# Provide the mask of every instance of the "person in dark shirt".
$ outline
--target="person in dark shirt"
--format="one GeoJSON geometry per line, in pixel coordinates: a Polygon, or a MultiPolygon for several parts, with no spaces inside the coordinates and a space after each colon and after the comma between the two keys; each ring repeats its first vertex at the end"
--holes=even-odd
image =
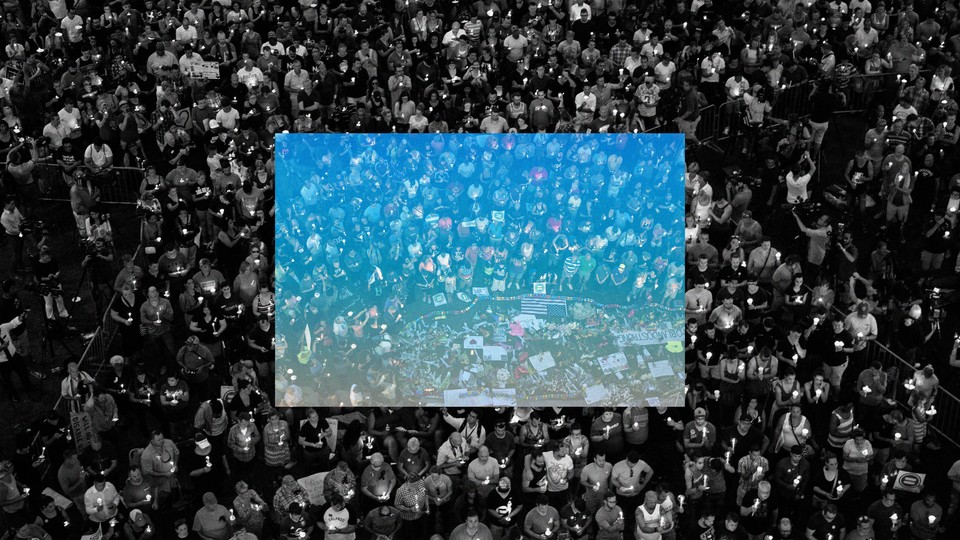
{"type": "Polygon", "coordinates": [[[846,536],[846,529],[844,517],[840,514],[836,505],[832,503],[826,503],[821,511],[811,516],[806,525],[806,534],[808,538],[815,538],[819,540],[824,540],[831,538],[839,540],[846,536]]]}
{"type": "Polygon", "coordinates": [[[716,537],[717,540],[745,540],[748,538],[748,534],[740,525],[741,516],[736,513],[730,512],[725,519],[723,527],[717,532],[716,537]]]}
{"type": "Polygon", "coordinates": [[[843,94],[835,93],[832,81],[816,84],[810,96],[812,105],[809,121],[811,126],[813,143],[810,153],[812,159],[816,160],[820,150],[825,134],[829,127],[829,122],[837,108],[845,104],[847,100],[843,94]]]}
{"type": "Polygon", "coordinates": [[[700,518],[692,524],[687,537],[693,540],[716,540],[714,525],[715,519],[715,510],[708,506],[702,510],[700,518]]]}
{"type": "Polygon", "coordinates": [[[740,528],[750,535],[759,535],[777,525],[778,503],[772,495],[769,483],[763,481],[758,488],[751,489],[745,492],[740,507],[740,513],[741,517],[740,528]]]}

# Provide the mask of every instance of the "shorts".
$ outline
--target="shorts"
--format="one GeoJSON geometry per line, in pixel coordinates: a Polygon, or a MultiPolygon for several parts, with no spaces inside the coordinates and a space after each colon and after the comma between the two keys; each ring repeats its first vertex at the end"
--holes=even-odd
{"type": "Polygon", "coordinates": [[[810,125],[812,133],[812,139],[815,144],[821,144],[824,138],[826,132],[829,126],[829,122],[825,122],[821,123],[811,121],[810,125]]]}
{"type": "Polygon", "coordinates": [[[849,364],[849,360],[838,366],[832,366],[825,364],[823,365],[824,377],[831,385],[835,387],[840,386],[843,375],[849,364]]]}

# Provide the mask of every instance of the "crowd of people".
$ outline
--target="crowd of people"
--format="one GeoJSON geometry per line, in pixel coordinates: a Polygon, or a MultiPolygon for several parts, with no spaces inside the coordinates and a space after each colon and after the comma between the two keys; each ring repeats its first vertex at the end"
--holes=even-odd
{"type": "MultiPolygon", "coordinates": [[[[282,300],[278,342],[290,350],[276,385],[289,404],[416,405],[420,403],[444,404],[444,393],[451,389],[501,388],[517,394],[496,404],[513,405],[552,399],[568,404],[585,402],[585,389],[599,383],[613,395],[619,385],[624,392],[612,402],[642,402],[641,370],[632,361],[641,351],[617,346],[616,337],[645,327],[675,329],[677,340],[682,334],[682,275],[681,178],[684,168],[680,137],[655,137],[648,142],[615,135],[497,138],[436,136],[411,140],[391,136],[344,138],[338,148],[326,138],[279,143],[285,156],[279,166],[280,204],[288,214],[279,225],[277,240],[278,292],[282,300]],[[559,296],[565,311],[559,317],[531,310],[519,298],[535,293],[559,296]],[[466,342],[475,335],[485,347],[499,346],[503,356],[493,359],[479,345],[473,352],[466,342]],[[602,369],[598,359],[619,353],[625,360],[618,369],[602,369]],[[622,305],[621,314],[587,307],[582,302],[622,305]],[[534,367],[541,355],[550,355],[557,366],[534,367]],[[567,335],[568,345],[557,338],[558,327],[573,323],[567,335]],[[585,325],[588,310],[598,323],[585,325]],[[445,313],[441,325],[429,324],[445,313]]],[[[646,343],[648,360],[672,358],[682,375],[681,351],[667,352],[664,343],[646,343]]],[[[669,382],[677,390],[683,387],[674,376],[669,382]]]]}
{"type": "Polygon", "coordinates": [[[18,433],[0,465],[0,518],[16,538],[330,538],[569,538],[930,539],[951,534],[960,500],[960,465],[950,467],[957,449],[927,426],[942,395],[956,385],[948,291],[955,273],[958,165],[955,84],[960,48],[956,4],[951,1],[777,1],[460,1],[299,3],[125,1],[4,3],[4,66],[0,72],[0,152],[5,156],[3,228],[10,271],[0,290],[3,392],[13,400],[37,385],[28,318],[72,324],[56,261],[85,260],[97,291],[115,297],[102,311],[119,330],[107,366],[68,364],[59,389],[63,405],[18,433]],[[517,133],[682,131],[687,139],[687,407],[680,409],[309,410],[272,407],[273,307],[273,135],[286,131],[517,133]],[[114,228],[97,195],[126,181],[120,167],[143,169],[142,184],[130,190],[142,219],[142,253],[114,247],[114,228]],[[699,142],[701,113],[722,110],[728,147],[756,160],[717,163],[699,142]],[[70,191],[72,251],[54,254],[39,218],[54,219],[61,208],[43,200],[70,191]],[[777,100],[800,83],[811,86],[809,117],[772,117],[777,100]],[[861,99],[867,126],[837,114],[861,99]],[[35,286],[44,308],[28,313],[20,304],[35,286]],[[91,428],[73,431],[68,411],[86,413],[91,428]],[[882,343],[907,361],[879,363],[882,343]]]}

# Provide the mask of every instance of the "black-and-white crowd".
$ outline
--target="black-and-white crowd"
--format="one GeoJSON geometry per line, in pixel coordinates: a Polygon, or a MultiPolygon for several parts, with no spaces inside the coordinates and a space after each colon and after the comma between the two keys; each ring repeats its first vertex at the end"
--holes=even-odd
{"type": "Polygon", "coordinates": [[[955,535],[960,483],[955,433],[937,433],[928,425],[958,384],[950,295],[957,269],[958,166],[955,73],[960,45],[957,3],[950,1],[621,1],[447,0],[321,3],[122,0],[114,3],[43,0],[3,3],[0,150],[6,160],[3,178],[4,277],[0,294],[0,378],[5,406],[41,398],[38,326],[73,339],[72,298],[61,282],[81,273],[116,339],[102,359],[65,363],[59,387],[60,407],[23,420],[29,429],[7,430],[0,469],[0,521],[12,537],[26,539],[95,538],[421,538],[774,539],[930,539],[955,535]],[[686,409],[312,410],[273,407],[273,134],[280,132],[510,132],[602,132],[681,131],[688,136],[686,409]],[[131,227],[142,229],[137,253],[113,237],[131,227]],[[70,413],[90,421],[78,454],[70,413]],[[100,202],[119,191],[138,209],[100,202]],[[48,222],[76,242],[54,242],[48,222]]]}

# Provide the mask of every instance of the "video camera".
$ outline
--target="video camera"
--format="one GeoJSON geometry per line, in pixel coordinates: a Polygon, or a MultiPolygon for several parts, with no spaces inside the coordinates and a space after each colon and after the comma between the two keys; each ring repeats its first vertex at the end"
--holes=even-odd
{"type": "Polygon", "coordinates": [[[38,219],[26,219],[21,222],[20,231],[25,234],[30,234],[38,232],[43,236],[46,236],[50,234],[49,226],[43,221],[38,219]]]}

